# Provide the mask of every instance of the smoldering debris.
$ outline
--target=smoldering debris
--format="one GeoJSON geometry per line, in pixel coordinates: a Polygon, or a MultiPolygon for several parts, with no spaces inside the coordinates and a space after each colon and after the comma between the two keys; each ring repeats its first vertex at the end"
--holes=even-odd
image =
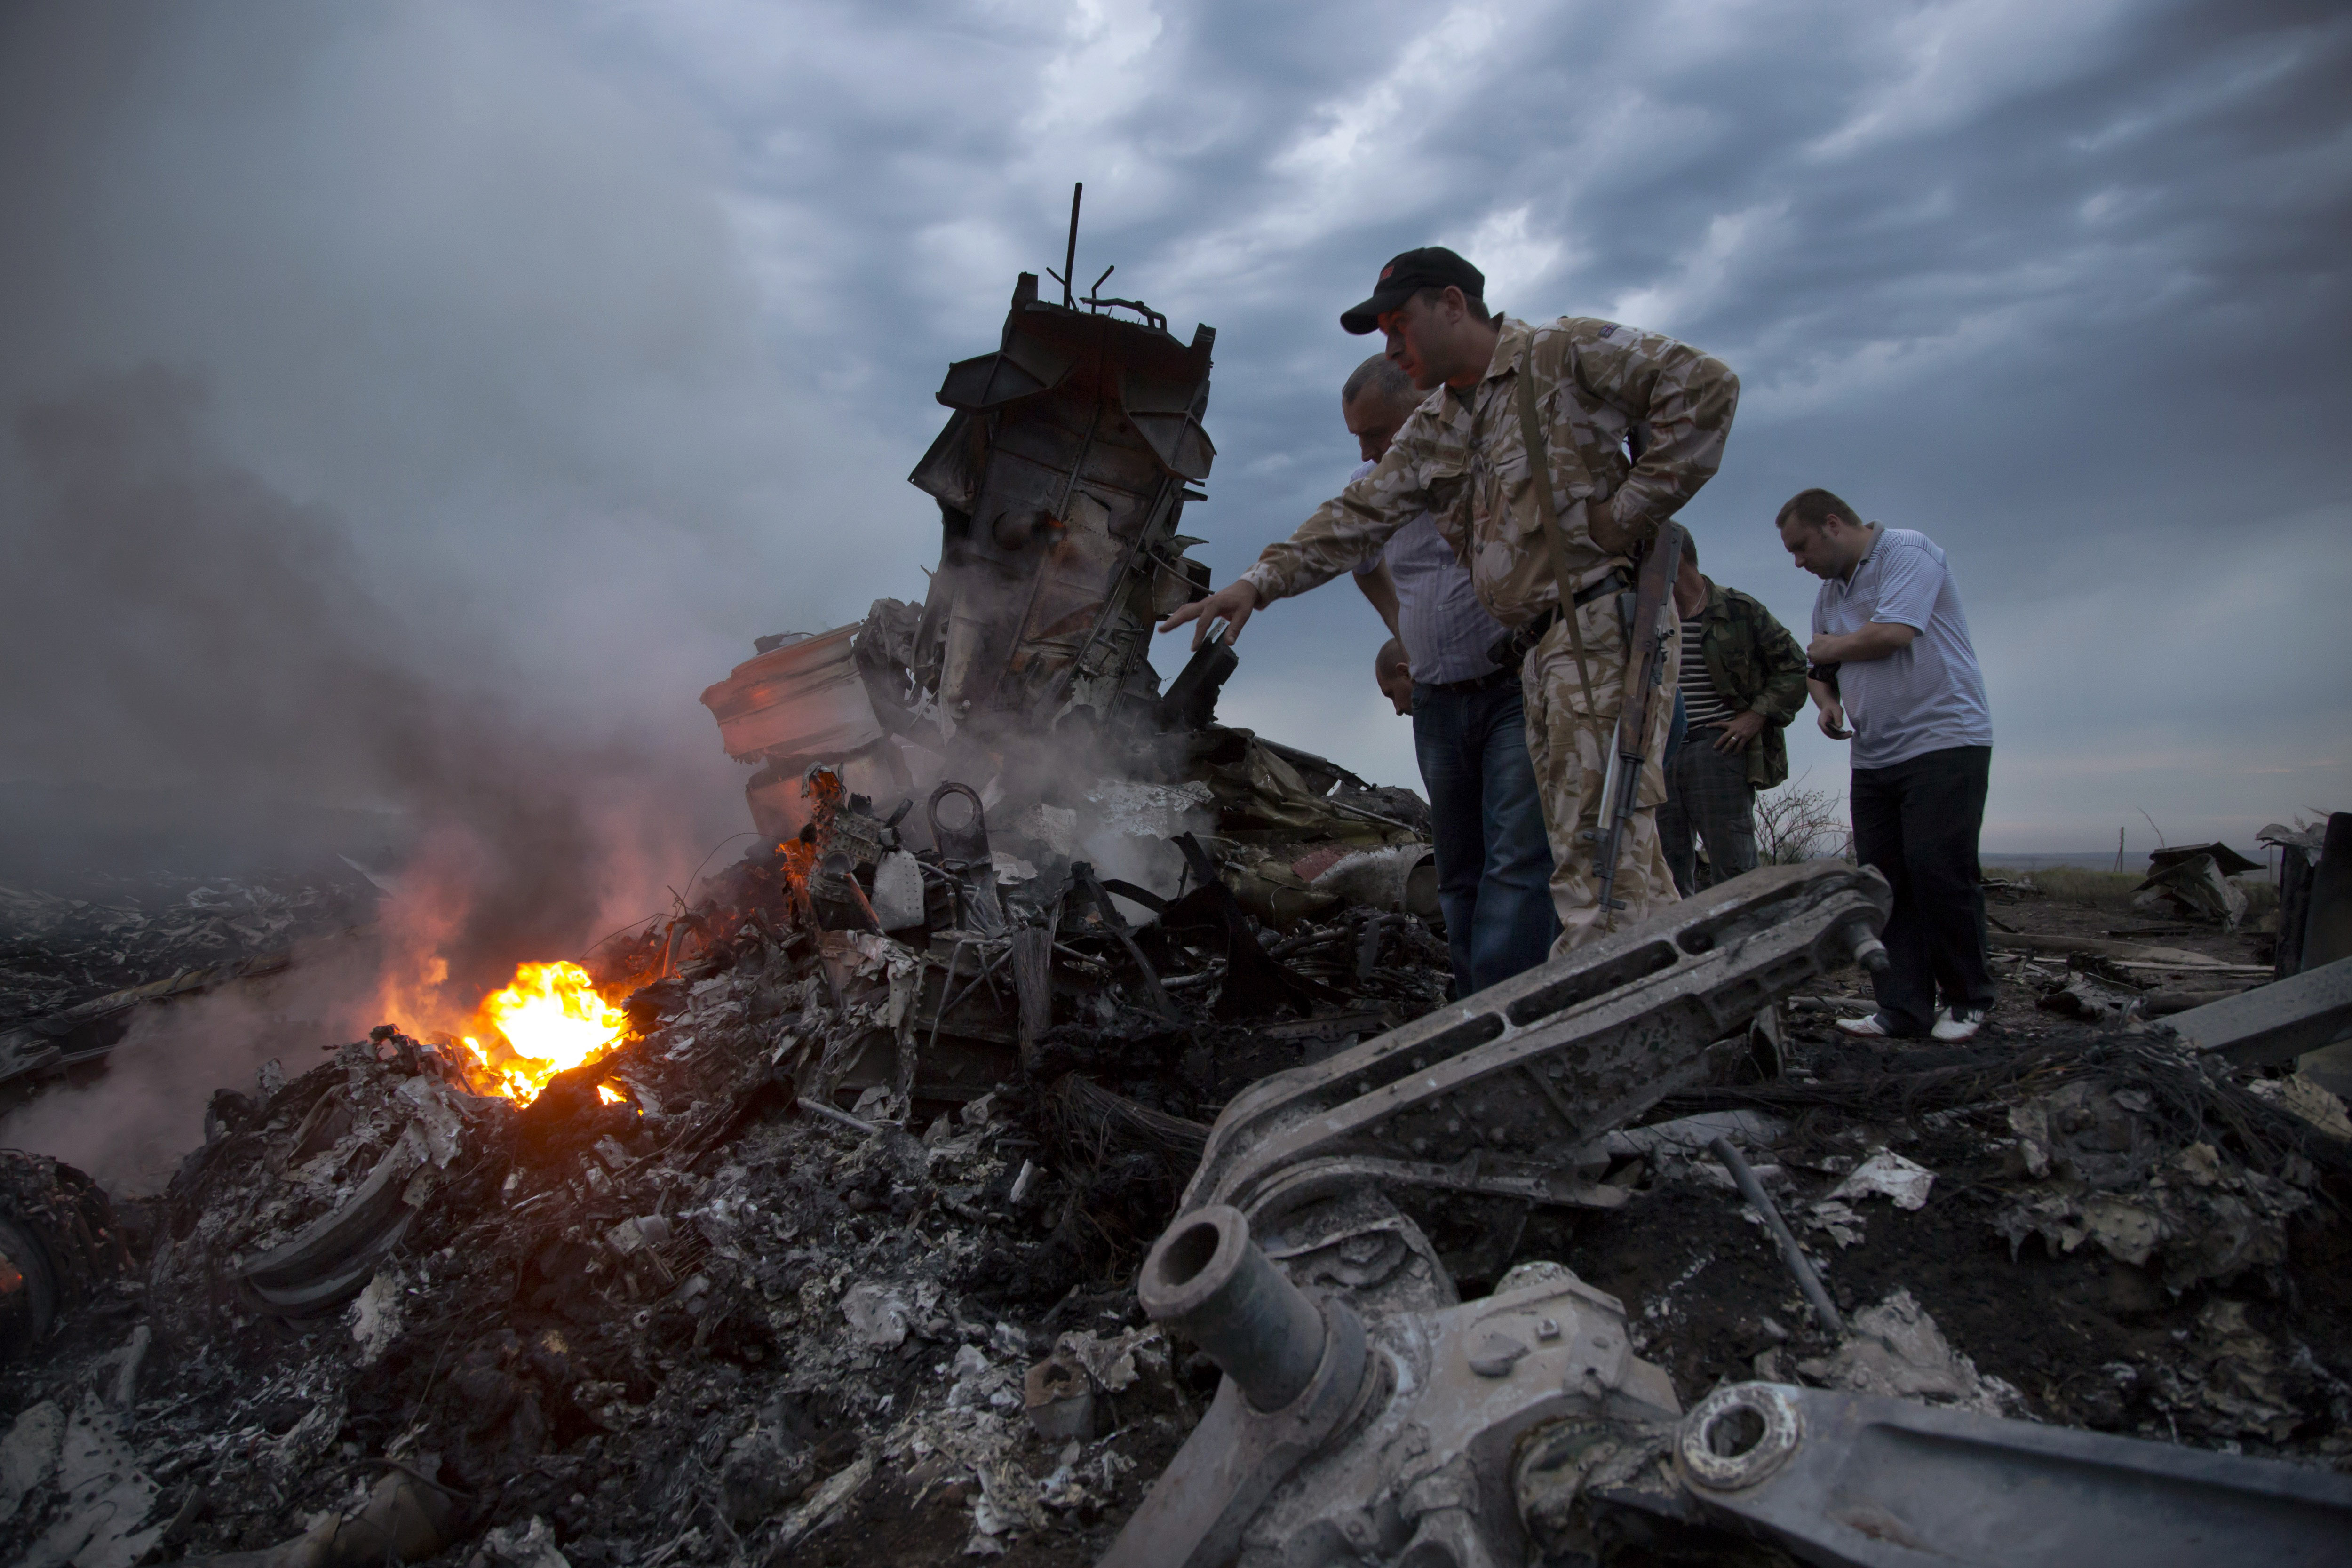
{"type": "Polygon", "coordinates": [[[49,887],[0,883],[0,1029],[11,1029],[98,1002],[108,1014],[114,1006],[104,1000],[145,986],[243,963],[248,974],[275,971],[294,944],[328,939],[373,923],[379,889],[356,868],[338,865],[299,873],[243,879],[153,875],[134,879],[88,873],[49,887]]]}
{"type": "MultiPolygon", "coordinates": [[[[114,1454],[140,1510],[123,1555],[337,1562],[338,1541],[415,1560],[729,1563],[782,1556],[1087,1562],[1102,1552],[1213,1401],[1215,1369],[1141,1315],[1132,1272],[1181,1204],[1220,1110],[1266,1073],[1328,1058],[1338,1071],[1437,1002],[1443,950],[1414,921],[1350,905],[1281,934],[1244,910],[1265,963],[1331,990],[1328,1005],[1275,999],[1249,1020],[1217,1016],[1235,931],[1200,885],[1120,932],[1095,900],[1064,893],[1003,938],[827,929],[790,856],[740,862],[677,951],[648,938],[616,957],[642,961],[625,1045],[553,1081],[529,1107],[476,1093],[461,1051],[387,1029],[276,1084],[222,1096],[214,1133],[160,1196],[84,1215],[83,1284],[54,1330],[0,1380],[29,1479],[0,1537],[22,1552],[92,1528],[60,1482],[69,1446],[114,1454]],[[1045,934],[1047,1001],[1024,1038],[1021,931],[1045,934]]],[[[1579,1157],[1610,1204],[1416,1210],[1464,1300],[1560,1265],[1623,1304],[1629,1342],[1685,1395],[1754,1375],[2339,1464],[2352,1394],[2341,1327],[2340,1205],[2352,1161],[2322,1090],[2182,1056],[2160,1036],[2054,1021],[2011,1002],[1992,1045],[1925,1059],[1792,1029],[1780,1076],[1761,1079],[1743,1038],[1700,1082],[1655,1100],[1649,1131],[1579,1157]],[[1843,1208],[1850,1236],[1809,1222],[1800,1233],[1858,1337],[1828,1336],[1702,1149],[1730,1128],[1791,1216],[1843,1208]]]]}
{"type": "MultiPolygon", "coordinates": [[[[916,476],[942,503],[942,566],[923,605],[880,600],[859,626],[771,639],[705,699],[749,779],[757,845],[662,917],[616,933],[585,961],[619,1019],[607,1044],[520,1100],[477,1047],[405,1019],[321,1037],[207,1097],[203,1135],[156,1196],[117,1199],[55,1160],[2,1163],[0,1552],[34,1562],[529,1565],[1156,1561],[1749,1561],[1751,1460],[1785,1496],[1824,1461],[1793,1437],[1863,1420],[1977,1445],[2343,1507],[2352,1426],[2352,1141],[2341,1102],[2294,1058],[2336,980],[2322,961],[2273,991],[2275,1016],[2151,1023],[2146,997],[2185,973],[2253,984],[2256,935],[2200,923],[2178,949],[2121,950],[2053,900],[2023,900],[1993,1021],[1968,1048],[1853,1041],[1822,1016],[1852,1005],[1886,894],[1874,875],[1832,863],[1762,869],[1477,997],[1453,1000],[1421,803],[1215,718],[1219,644],[1164,686],[1142,654],[1144,623],[1202,583],[1174,527],[1211,455],[1202,431],[1209,343],[1043,300],[1024,279],[998,351],[950,370],[948,428],[916,476]],[[1222,1321],[1212,1299],[1244,1268],[1281,1325],[1222,1321]]],[[[1801,1500],[1770,1528],[1797,1543],[1843,1520],[1801,1500]]],[[[1930,1539],[1891,1510],[1854,1540],[1930,1539]]]]}

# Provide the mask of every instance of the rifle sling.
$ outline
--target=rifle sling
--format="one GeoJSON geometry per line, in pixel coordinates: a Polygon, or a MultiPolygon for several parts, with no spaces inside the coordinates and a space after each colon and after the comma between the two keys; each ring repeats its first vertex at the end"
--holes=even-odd
{"type": "MultiPolygon", "coordinates": [[[[1598,707],[1590,679],[1572,577],[1568,567],[1566,545],[1556,508],[1548,454],[1533,387],[1531,347],[1522,353],[1517,374],[1518,409],[1530,478],[1548,544],[1554,576],[1559,615],[1567,622],[1580,683],[1590,715],[1598,718],[1598,707]]],[[[1571,457],[1581,468],[1581,458],[1571,445],[1571,457]]]]}

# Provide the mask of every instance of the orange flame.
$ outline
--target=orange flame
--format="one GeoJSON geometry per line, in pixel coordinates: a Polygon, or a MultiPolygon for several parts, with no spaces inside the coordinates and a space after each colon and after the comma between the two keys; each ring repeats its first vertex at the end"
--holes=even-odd
{"type": "Polygon", "coordinates": [[[845,789],[838,773],[829,768],[818,768],[804,780],[804,793],[811,803],[811,819],[802,836],[778,844],[784,882],[794,895],[804,895],[822,847],[829,837],[830,826],[845,798],[845,789]]]}
{"type": "Polygon", "coordinates": [[[474,1021],[482,1035],[497,1037],[489,1048],[475,1034],[465,1037],[466,1045],[498,1084],[499,1091],[521,1104],[530,1104],[556,1073],[597,1059],[619,1042],[626,1027],[626,1015],[608,1004],[598,993],[589,974],[575,963],[521,963],[511,984],[483,998],[474,1021]]]}
{"type": "Polygon", "coordinates": [[[598,1084],[596,1089],[601,1102],[608,1105],[626,1103],[626,1097],[609,1084],[598,1084]]]}

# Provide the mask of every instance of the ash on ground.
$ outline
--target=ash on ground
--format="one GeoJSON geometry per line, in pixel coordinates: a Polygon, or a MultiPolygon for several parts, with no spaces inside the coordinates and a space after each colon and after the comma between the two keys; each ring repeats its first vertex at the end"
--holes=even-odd
{"type": "MultiPolygon", "coordinates": [[[[55,1279],[58,1325],[0,1381],[0,1549],[30,1563],[380,1561],[394,1538],[412,1561],[530,1564],[1093,1561],[1213,1393],[1215,1370],[1143,1321],[1131,1286],[1220,1106],[1249,1082],[1423,1013],[1444,998],[1444,947],[1417,915],[1343,900],[1281,923],[1234,897],[1271,857],[1237,848],[1137,929],[1066,881],[1051,903],[1048,1008],[1024,1030],[1014,936],[826,931],[783,858],[745,860],[700,910],[691,961],[634,992],[628,1043],[555,1081],[528,1108],[473,1094],[455,1056],[393,1031],[321,1050],[319,1065],[215,1096],[210,1131],[162,1197],[114,1205],[25,1156],[10,1168],[13,1213],[52,1238],[79,1225],[77,1261],[55,1279]],[[1225,1002],[1239,984],[1265,987],[1244,1017],[1225,1002]]],[[[1612,1213],[1530,1209],[1510,1246],[1469,1238],[1491,1275],[1528,1259],[1557,1260],[1618,1298],[1686,1405],[1717,1384],[1759,1376],[1883,1393],[2340,1467],[2352,1446],[2352,1249],[2339,1213],[2352,1161],[2341,1104],[2294,1074],[2214,1072],[2140,1026],[2085,1023],[2032,1005],[2056,974],[2012,984],[1990,1032],[1965,1050],[1835,1040],[1819,1002],[1800,1002],[1780,1041],[1612,1137],[1605,1179],[1633,1194],[1612,1213]],[[1745,1146],[1851,1319],[1842,1343],[1818,1332],[1766,1235],[1704,1149],[1726,1131],[1745,1146]]],[[[1999,904],[2008,923],[2061,932],[2082,913],[2028,900],[1999,904]]],[[[2247,960],[2254,939],[2212,931],[2187,939],[2208,963],[2247,960]]]]}

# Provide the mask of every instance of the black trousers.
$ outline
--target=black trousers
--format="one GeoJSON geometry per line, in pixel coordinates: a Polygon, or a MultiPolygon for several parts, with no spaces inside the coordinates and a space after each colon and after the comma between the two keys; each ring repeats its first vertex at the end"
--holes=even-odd
{"type": "Polygon", "coordinates": [[[1889,767],[1853,770],[1850,799],[1857,859],[1885,874],[1894,889],[1893,908],[1883,939],[1890,959],[1887,971],[1873,977],[1879,1015],[1895,1036],[1916,1037],[1928,1032],[1938,1005],[1990,1008],[1995,991],[1989,965],[1985,907],[1979,884],[1979,839],[1989,780],[1990,747],[1976,746],[1931,752],[1889,767]]]}

